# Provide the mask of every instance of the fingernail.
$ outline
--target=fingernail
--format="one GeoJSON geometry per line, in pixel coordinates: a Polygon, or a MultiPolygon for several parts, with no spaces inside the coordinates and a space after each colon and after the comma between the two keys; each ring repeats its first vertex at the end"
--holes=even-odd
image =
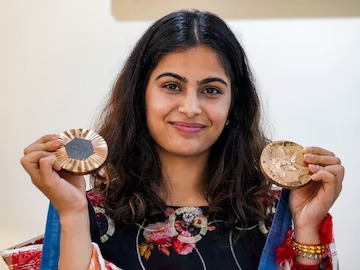
{"type": "Polygon", "coordinates": [[[304,159],[309,160],[311,160],[313,156],[312,154],[304,154],[304,159]]]}
{"type": "Polygon", "coordinates": [[[315,164],[309,164],[309,168],[313,170],[315,170],[319,168],[319,165],[315,164]]]}
{"type": "Polygon", "coordinates": [[[310,147],[304,147],[303,150],[303,152],[311,152],[312,150],[312,148],[310,147]]]}

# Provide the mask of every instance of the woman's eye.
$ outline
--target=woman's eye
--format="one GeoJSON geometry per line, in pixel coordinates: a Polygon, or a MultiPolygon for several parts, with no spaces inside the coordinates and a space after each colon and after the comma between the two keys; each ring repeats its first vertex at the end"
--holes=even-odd
{"type": "Polygon", "coordinates": [[[175,84],[169,83],[171,84],[166,84],[165,87],[166,88],[173,91],[180,91],[180,88],[175,84]]]}
{"type": "Polygon", "coordinates": [[[204,93],[213,95],[222,93],[216,88],[210,87],[209,88],[205,88],[203,91],[204,93]]]}

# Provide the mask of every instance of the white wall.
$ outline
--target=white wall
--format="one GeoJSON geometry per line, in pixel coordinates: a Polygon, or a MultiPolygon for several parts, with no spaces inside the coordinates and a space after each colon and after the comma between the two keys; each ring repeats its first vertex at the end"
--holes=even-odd
{"type": "MultiPolygon", "coordinates": [[[[8,1],[0,0],[0,119],[1,123],[0,144],[0,167],[2,174],[0,181],[0,250],[43,233],[48,202],[32,184],[19,163],[23,148],[43,134],[61,132],[70,128],[90,126],[98,109],[131,47],[146,28],[150,22],[117,22],[112,18],[109,1],[82,0],[74,1],[56,1],[40,0],[26,1],[16,0],[8,1]]],[[[332,19],[253,20],[229,22],[244,44],[261,90],[267,117],[268,129],[274,139],[286,139],[293,140],[305,146],[318,145],[334,151],[341,157],[346,169],[346,177],[342,194],[331,211],[334,217],[336,238],[342,269],[354,269],[358,263],[357,250],[359,239],[357,230],[360,226],[360,216],[357,208],[360,204],[358,168],[360,147],[357,140],[360,134],[360,75],[360,18],[332,19]]],[[[6,269],[4,263],[0,261],[0,269],[6,269]]]]}

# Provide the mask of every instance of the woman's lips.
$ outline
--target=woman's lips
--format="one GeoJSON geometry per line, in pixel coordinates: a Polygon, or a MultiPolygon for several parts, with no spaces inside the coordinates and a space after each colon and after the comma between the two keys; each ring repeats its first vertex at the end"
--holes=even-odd
{"type": "Polygon", "coordinates": [[[170,122],[174,128],[181,132],[188,133],[195,133],[200,132],[204,127],[205,129],[205,125],[204,125],[197,123],[178,122],[170,122]]]}

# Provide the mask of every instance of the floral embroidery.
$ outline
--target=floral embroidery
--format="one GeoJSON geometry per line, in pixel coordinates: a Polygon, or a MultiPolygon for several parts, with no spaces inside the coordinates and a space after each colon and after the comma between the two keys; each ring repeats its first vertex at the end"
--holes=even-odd
{"type": "Polygon", "coordinates": [[[147,260],[148,260],[151,254],[151,252],[154,248],[153,244],[149,243],[141,243],[139,247],[140,255],[146,259],[147,260]]]}
{"type": "Polygon", "coordinates": [[[91,191],[87,191],[87,196],[89,200],[93,207],[96,217],[96,219],[98,227],[100,234],[100,239],[101,243],[105,242],[114,234],[115,230],[115,225],[113,220],[108,216],[107,216],[104,208],[103,205],[105,199],[104,195],[91,191]]]}
{"type": "Polygon", "coordinates": [[[103,205],[105,198],[103,194],[97,193],[91,190],[86,193],[86,194],[88,198],[92,205],[103,205]]]}
{"type": "Polygon", "coordinates": [[[182,207],[176,209],[169,207],[166,210],[167,219],[163,222],[159,222],[145,226],[143,234],[145,241],[139,245],[140,256],[147,260],[148,260],[155,245],[165,256],[170,256],[170,248],[172,247],[174,251],[181,255],[186,255],[192,252],[196,245],[196,242],[200,241],[203,236],[209,231],[215,230],[215,226],[208,225],[208,217],[203,215],[203,210],[198,207],[182,207]]]}

